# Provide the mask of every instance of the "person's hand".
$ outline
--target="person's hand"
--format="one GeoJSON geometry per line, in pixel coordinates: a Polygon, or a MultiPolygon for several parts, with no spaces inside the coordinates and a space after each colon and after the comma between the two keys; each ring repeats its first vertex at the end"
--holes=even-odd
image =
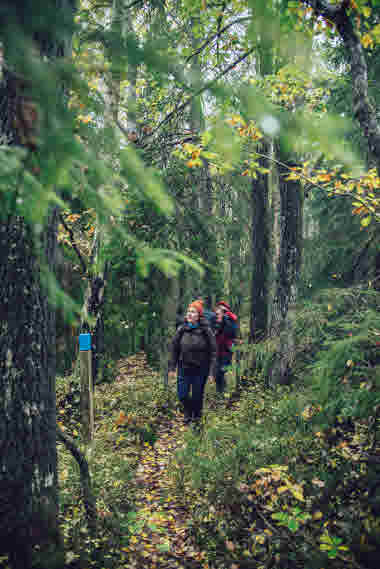
{"type": "Polygon", "coordinates": [[[215,381],[215,376],[214,375],[210,375],[209,378],[210,381],[214,381],[215,383],[216,379],[215,381]]]}
{"type": "Polygon", "coordinates": [[[168,374],[168,379],[173,379],[171,380],[175,379],[176,376],[176,372],[174,371],[169,371],[168,374]]]}

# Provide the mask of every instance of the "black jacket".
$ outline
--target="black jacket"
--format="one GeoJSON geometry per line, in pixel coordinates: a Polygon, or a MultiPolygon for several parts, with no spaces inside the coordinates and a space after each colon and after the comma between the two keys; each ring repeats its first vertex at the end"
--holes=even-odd
{"type": "Polygon", "coordinates": [[[169,363],[169,371],[174,371],[179,364],[184,368],[194,369],[199,368],[203,369],[208,368],[210,375],[215,375],[216,358],[217,350],[215,337],[206,318],[201,317],[199,321],[199,326],[192,328],[185,323],[178,328],[171,344],[171,351],[169,363]]]}

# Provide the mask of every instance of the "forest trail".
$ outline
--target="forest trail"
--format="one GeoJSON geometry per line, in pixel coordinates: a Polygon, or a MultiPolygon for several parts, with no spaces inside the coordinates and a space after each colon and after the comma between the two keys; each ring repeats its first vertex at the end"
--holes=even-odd
{"type": "Polygon", "coordinates": [[[187,429],[180,417],[180,415],[160,426],[157,440],[153,447],[148,444],[136,473],[136,482],[139,488],[135,505],[136,511],[136,532],[131,538],[128,549],[130,567],[170,568],[205,569],[209,567],[208,563],[203,561],[203,553],[196,548],[188,529],[187,522],[189,514],[181,497],[175,495],[174,483],[171,474],[176,466],[171,464],[175,456],[175,451],[184,444],[184,434],[187,429]]]}
{"type": "MultiPolygon", "coordinates": [[[[184,424],[181,413],[175,413],[173,417],[162,420],[158,427],[156,440],[153,446],[144,442],[144,448],[135,477],[137,492],[132,523],[134,528],[128,547],[123,549],[128,555],[128,567],[139,569],[146,567],[153,569],[208,569],[209,565],[205,559],[204,553],[197,548],[188,526],[188,521],[191,515],[186,506],[184,495],[180,496],[174,478],[181,475],[181,467],[176,461],[176,451],[185,445],[186,432],[192,428],[184,424]]],[[[148,371],[144,357],[135,356],[119,364],[119,382],[128,383],[135,380],[136,369],[148,371]]]]}

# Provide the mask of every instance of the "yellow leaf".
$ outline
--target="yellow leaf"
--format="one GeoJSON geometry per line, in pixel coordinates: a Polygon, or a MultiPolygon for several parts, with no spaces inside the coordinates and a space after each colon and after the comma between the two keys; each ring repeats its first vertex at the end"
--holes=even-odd
{"type": "Polygon", "coordinates": [[[361,223],[362,227],[366,227],[370,224],[371,220],[371,216],[368,216],[364,218],[361,221],[361,223]]]}
{"type": "Polygon", "coordinates": [[[361,37],[361,42],[364,48],[366,48],[366,49],[371,46],[371,48],[373,44],[373,40],[371,36],[368,33],[361,37]]]}
{"type": "Polygon", "coordinates": [[[66,469],[62,471],[59,475],[59,479],[61,482],[65,482],[68,477],[68,470],[66,469]]]}
{"type": "Polygon", "coordinates": [[[303,492],[303,490],[301,486],[294,485],[289,488],[294,497],[300,501],[304,501],[303,492]]]}
{"type": "Polygon", "coordinates": [[[321,182],[328,182],[330,181],[332,177],[331,174],[327,174],[321,174],[317,176],[317,180],[321,182]]]}
{"type": "Polygon", "coordinates": [[[278,493],[281,494],[286,491],[288,490],[288,486],[283,486],[285,485],[278,487],[277,490],[278,493]]]}
{"type": "Polygon", "coordinates": [[[362,13],[366,19],[367,18],[371,15],[371,8],[368,6],[363,6],[362,9],[362,13]]]}
{"type": "Polygon", "coordinates": [[[297,173],[293,172],[289,174],[285,179],[287,181],[294,180],[298,180],[300,177],[297,173]]]}
{"type": "Polygon", "coordinates": [[[322,518],[323,516],[322,512],[320,511],[318,511],[314,513],[312,517],[313,520],[318,520],[322,518]]]}
{"type": "Polygon", "coordinates": [[[272,536],[273,535],[271,531],[269,529],[265,529],[264,532],[265,533],[269,536],[272,536]]]}
{"type": "Polygon", "coordinates": [[[321,544],[320,547],[321,550],[324,551],[329,551],[331,549],[331,545],[327,544],[321,544]]]}

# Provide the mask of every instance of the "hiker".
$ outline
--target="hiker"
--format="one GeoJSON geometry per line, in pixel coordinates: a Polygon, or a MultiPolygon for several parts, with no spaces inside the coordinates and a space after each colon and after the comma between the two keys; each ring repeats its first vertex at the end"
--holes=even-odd
{"type": "Polygon", "coordinates": [[[215,380],[216,380],[216,389],[218,393],[223,393],[226,385],[225,374],[232,361],[232,347],[237,334],[238,326],[237,317],[231,310],[230,306],[224,301],[221,301],[216,304],[215,311],[216,315],[215,334],[217,346],[217,360],[215,380]]]}
{"type": "Polygon", "coordinates": [[[195,300],[188,307],[185,319],[185,323],[178,328],[172,341],[169,365],[169,377],[175,377],[175,371],[178,367],[177,380],[177,387],[178,397],[183,406],[185,423],[193,421],[199,424],[202,413],[204,390],[208,376],[215,378],[216,355],[217,351],[215,338],[208,321],[203,314],[203,300],[195,300]]]}

